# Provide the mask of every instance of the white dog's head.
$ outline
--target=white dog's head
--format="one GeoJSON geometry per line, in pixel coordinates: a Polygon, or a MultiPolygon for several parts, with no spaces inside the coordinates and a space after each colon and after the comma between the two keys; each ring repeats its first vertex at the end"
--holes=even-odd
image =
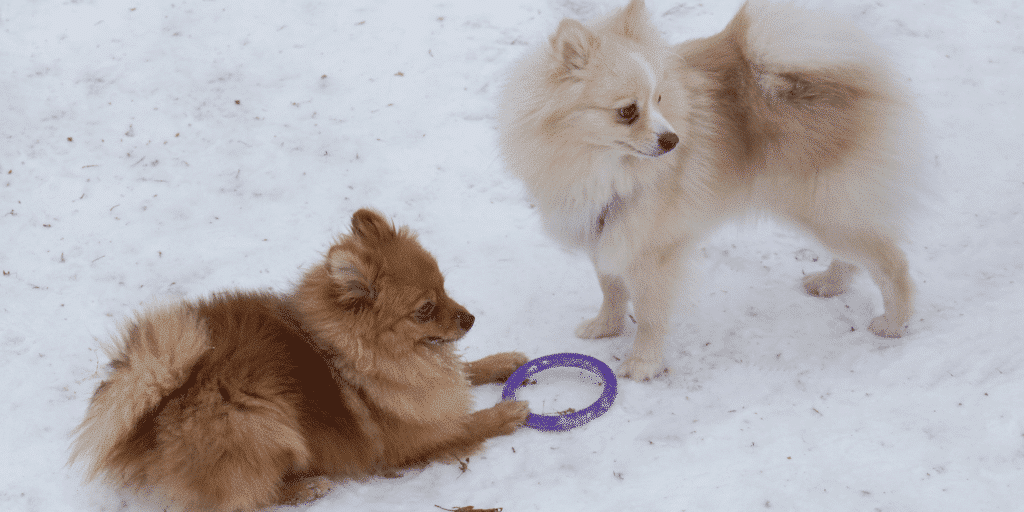
{"type": "Polygon", "coordinates": [[[678,97],[684,92],[673,76],[673,65],[678,62],[651,24],[642,0],[634,0],[625,9],[590,27],[571,19],[563,20],[550,40],[549,63],[549,82],[556,90],[563,107],[555,122],[562,128],[561,135],[578,137],[578,142],[641,157],[658,157],[672,151],[680,142],[679,132],[667,119],[669,109],[679,109],[685,98],[678,97]]]}

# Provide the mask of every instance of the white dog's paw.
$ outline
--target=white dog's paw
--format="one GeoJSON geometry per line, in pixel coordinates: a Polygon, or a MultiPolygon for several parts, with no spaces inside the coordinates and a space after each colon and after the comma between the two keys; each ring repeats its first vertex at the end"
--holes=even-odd
{"type": "Polygon", "coordinates": [[[841,294],[846,291],[844,281],[829,270],[813,273],[806,275],[803,279],[803,285],[807,293],[813,296],[822,297],[832,297],[841,294]]]}
{"type": "Polygon", "coordinates": [[[899,338],[905,333],[904,326],[904,322],[892,320],[885,315],[881,315],[873,319],[869,326],[869,330],[878,336],[889,338],[899,338]]]}
{"type": "Polygon", "coordinates": [[[612,315],[606,316],[598,315],[598,316],[580,323],[575,332],[576,336],[583,339],[592,339],[618,336],[623,332],[624,320],[621,315],[616,318],[612,315]]]}
{"type": "Polygon", "coordinates": [[[631,379],[637,381],[646,381],[669,371],[664,367],[663,360],[647,360],[631,356],[622,363],[616,373],[618,376],[631,379]]]}

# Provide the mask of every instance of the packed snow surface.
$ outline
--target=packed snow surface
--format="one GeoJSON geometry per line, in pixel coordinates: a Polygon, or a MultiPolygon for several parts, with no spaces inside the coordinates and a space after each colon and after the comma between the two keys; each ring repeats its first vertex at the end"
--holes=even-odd
{"type": "MultiPolygon", "coordinates": [[[[545,233],[521,185],[505,173],[496,148],[495,108],[504,72],[532,45],[543,43],[562,17],[590,18],[623,5],[611,0],[398,1],[138,0],[5,0],[0,6],[0,471],[0,511],[111,511],[135,508],[114,489],[82,482],[81,467],[66,467],[72,430],[81,420],[107,360],[100,347],[125,317],[146,304],[233,288],[287,290],[347,226],[354,210],[369,205],[416,231],[441,264],[449,293],[477,316],[476,326],[460,345],[467,359],[515,349],[532,356],[580,351],[617,367],[635,334],[597,341],[575,339],[574,325],[597,312],[601,294],[586,256],[564,252],[545,233]]],[[[913,91],[928,122],[927,170],[931,207],[917,215],[907,252],[919,293],[910,335],[898,340],[876,338],[864,328],[881,309],[881,295],[867,276],[860,276],[849,293],[830,299],[809,298],[798,285],[801,274],[824,269],[831,256],[804,235],[768,221],[725,229],[706,241],[693,266],[698,279],[674,318],[665,356],[671,373],[646,383],[620,380],[617,400],[607,414],[580,428],[558,434],[527,429],[491,441],[463,467],[438,463],[396,478],[343,482],[320,501],[293,509],[313,511],[434,511],[468,506],[519,511],[1009,511],[1024,508],[1024,142],[1024,9],[1018,1],[843,0],[833,6],[888,49],[913,91]]],[[[673,42],[720,31],[739,6],[737,0],[704,3],[648,0],[657,26],[673,42]]],[[[537,413],[584,407],[598,394],[577,374],[562,372],[524,393],[537,413]]],[[[477,407],[488,407],[500,399],[499,385],[478,388],[477,407]]]]}

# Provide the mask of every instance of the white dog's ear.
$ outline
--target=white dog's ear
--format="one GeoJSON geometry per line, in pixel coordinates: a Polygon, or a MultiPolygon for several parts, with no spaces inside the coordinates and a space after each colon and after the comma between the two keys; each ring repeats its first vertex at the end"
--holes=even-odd
{"type": "Polygon", "coordinates": [[[374,269],[368,262],[350,249],[337,244],[329,251],[327,259],[328,273],[335,286],[338,293],[336,300],[342,308],[358,312],[371,305],[377,296],[373,283],[374,269]]]}
{"type": "Polygon", "coordinates": [[[615,32],[629,39],[641,41],[646,38],[649,31],[649,14],[646,8],[644,0],[633,0],[613,18],[613,24],[615,32]]]}
{"type": "Polygon", "coordinates": [[[570,72],[585,69],[591,56],[600,44],[600,40],[592,31],[576,20],[564,19],[553,36],[550,41],[556,57],[560,59],[566,71],[570,72]]]}

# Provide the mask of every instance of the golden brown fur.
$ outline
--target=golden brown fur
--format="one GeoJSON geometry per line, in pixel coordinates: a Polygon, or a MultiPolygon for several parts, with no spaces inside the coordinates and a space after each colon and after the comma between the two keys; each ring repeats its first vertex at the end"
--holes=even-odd
{"type": "Polygon", "coordinates": [[[866,268],[882,291],[885,312],[871,321],[869,329],[880,336],[901,337],[913,311],[913,291],[904,254],[896,244],[902,240],[905,207],[912,202],[918,153],[916,112],[880,50],[859,31],[833,16],[784,2],[749,1],[720,34],[672,46],[664,42],[651,23],[642,0],[634,0],[621,11],[590,25],[564,19],[547,45],[522,60],[513,71],[500,106],[501,146],[510,171],[524,181],[549,231],[568,247],[586,250],[594,263],[604,297],[599,314],[578,327],[577,336],[591,338],[620,335],[630,299],[638,326],[634,350],[618,372],[641,381],[662,372],[662,347],[677,282],[686,280],[683,264],[705,235],[724,221],[750,214],[768,214],[810,232],[838,257],[826,271],[805,277],[804,286],[811,295],[828,296],[843,292],[857,267],[866,268]]]}
{"type": "Polygon", "coordinates": [[[191,510],[253,510],[270,504],[309,500],[328,492],[330,479],[382,473],[435,460],[454,460],[476,451],[487,438],[512,433],[527,417],[525,402],[502,402],[486,410],[471,412],[470,385],[503,380],[528,359],[519,352],[500,353],[472,363],[463,363],[451,346],[472,327],[473,315],[447,296],[437,264],[405,228],[396,230],[376,212],[361,210],[352,217],[352,234],[338,239],[323,262],[311,269],[292,295],[231,292],[142,312],[124,328],[112,351],[109,377],[97,388],[79,432],[72,458],[88,458],[90,477],[102,476],[113,484],[134,489],[145,498],[191,510]]]}

